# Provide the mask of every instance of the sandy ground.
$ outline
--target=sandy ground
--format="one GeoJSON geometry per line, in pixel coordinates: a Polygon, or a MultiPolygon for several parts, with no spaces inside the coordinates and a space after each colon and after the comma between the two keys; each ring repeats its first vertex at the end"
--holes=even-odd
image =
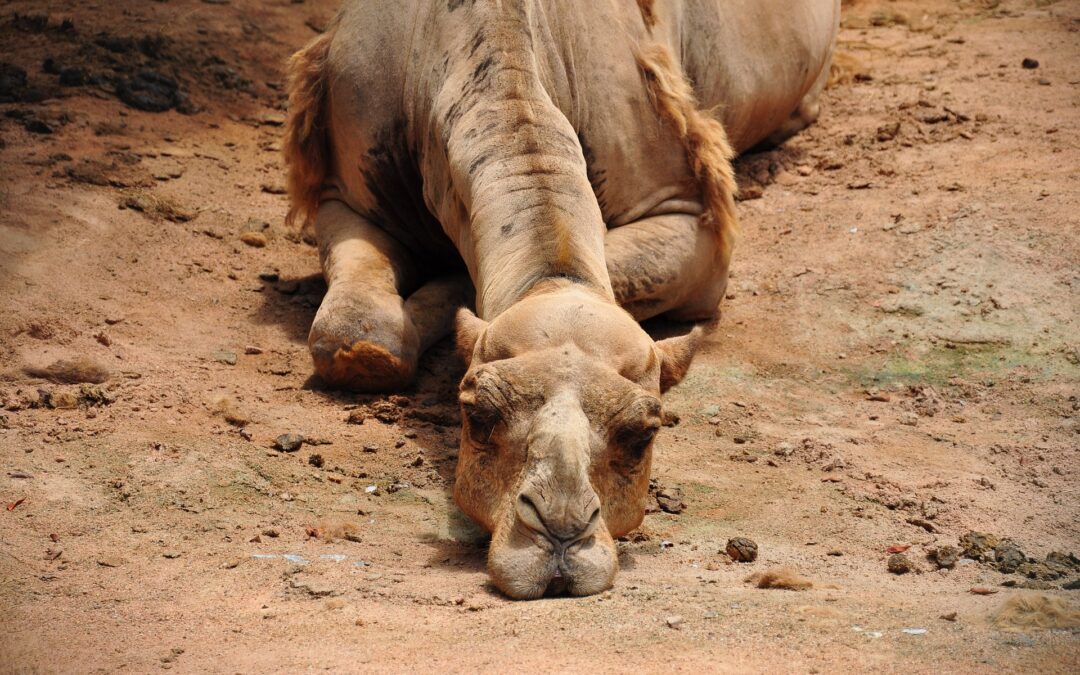
{"type": "Polygon", "coordinates": [[[483,538],[449,500],[459,422],[454,390],[462,368],[446,344],[427,356],[418,388],[391,399],[334,393],[313,381],[304,338],[323,291],[315,249],[282,225],[282,60],[326,23],[333,1],[6,2],[0,22],[1,60],[26,70],[26,83],[3,65],[0,141],[0,368],[0,658],[2,672],[215,672],[588,670],[833,672],[1078,672],[1080,641],[1076,628],[1010,633],[991,622],[996,610],[1020,594],[1039,593],[1077,608],[1076,571],[1032,562],[1080,549],[1080,402],[1080,114],[1080,2],[1070,1],[859,2],[846,13],[841,39],[846,76],[826,93],[821,122],[780,149],[740,160],[742,234],[722,324],[666,406],[682,420],[658,439],[655,479],[681,491],[685,511],[653,513],[621,547],[621,573],[613,590],[591,598],[509,602],[486,582],[483,538]],[[1013,540],[1031,560],[1016,574],[970,559],[941,570],[925,556],[974,529],[1013,540]],[[77,357],[108,369],[103,385],[55,384],[33,369],[77,357]],[[803,591],[755,588],[747,576],[786,564],[815,583],[803,591]],[[722,552],[734,535],[757,541],[758,561],[734,564],[722,552]],[[314,440],[292,454],[273,450],[274,438],[292,431],[314,440]],[[911,573],[887,571],[888,547],[907,546],[911,573]],[[155,89],[137,75],[146,69],[178,79],[155,89]],[[184,109],[141,112],[117,97],[136,103],[184,109]]]}

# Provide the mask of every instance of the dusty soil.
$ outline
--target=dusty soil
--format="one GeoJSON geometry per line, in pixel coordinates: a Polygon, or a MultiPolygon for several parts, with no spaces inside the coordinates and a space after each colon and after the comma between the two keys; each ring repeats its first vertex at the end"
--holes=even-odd
{"type": "Polygon", "coordinates": [[[845,69],[825,97],[821,123],[776,150],[740,160],[742,234],[722,325],[666,406],[682,420],[659,438],[654,473],[670,513],[658,509],[621,547],[622,571],[614,589],[597,597],[515,603],[498,596],[485,579],[483,538],[456,510],[449,497],[459,424],[453,398],[461,367],[446,344],[425,359],[420,385],[400,397],[363,397],[326,391],[312,378],[304,337],[323,290],[315,249],[282,225],[282,61],[324,25],[334,1],[69,2],[45,16],[39,2],[7,1],[0,22],[0,167],[0,498],[0,672],[414,670],[529,670],[997,672],[1026,669],[1077,673],[1080,647],[1075,629],[1007,633],[990,622],[996,609],[1016,594],[1040,592],[1076,606],[1076,570],[1054,574],[1029,560],[1016,574],[970,559],[940,571],[925,556],[973,529],[1013,540],[1033,561],[1079,549],[1080,345],[1079,2],[1062,0],[860,2],[847,9],[841,38],[845,69]],[[82,359],[109,372],[103,384],[57,384],[39,369],[60,359],[82,359]],[[756,587],[745,579],[782,564],[814,583],[801,591],[756,587]],[[736,535],[756,541],[757,561],[733,564],[723,551],[736,535]],[[296,452],[277,452],[273,439],[291,431],[309,438],[296,452]],[[892,547],[908,546],[906,575],[886,570],[892,547]]]}

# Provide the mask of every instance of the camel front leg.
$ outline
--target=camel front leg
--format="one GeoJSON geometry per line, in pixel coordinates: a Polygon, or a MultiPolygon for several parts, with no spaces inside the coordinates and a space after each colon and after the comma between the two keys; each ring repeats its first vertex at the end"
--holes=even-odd
{"type": "Polygon", "coordinates": [[[676,320],[696,321],[711,320],[717,316],[719,304],[725,292],[728,275],[728,261],[720,254],[715,233],[703,227],[698,216],[687,214],[670,214],[650,217],[609,230],[605,237],[605,251],[608,269],[617,301],[637,319],[641,320],[664,314],[676,320]]]}
{"type": "Polygon", "coordinates": [[[379,392],[399,390],[409,385],[415,376],[419,356],[429,347],[450,332],[456,309],[470,300],[471,285],[466,277],[449,277],[430,281],[404,299],[421,281],[412,254],[398,242],[341,201],[327,200],[320,205],[315,225],[322,265],[328,289],[311,327],[308,341],[316,370],[321,378],[333,387],[358,391],[379,392]]]}

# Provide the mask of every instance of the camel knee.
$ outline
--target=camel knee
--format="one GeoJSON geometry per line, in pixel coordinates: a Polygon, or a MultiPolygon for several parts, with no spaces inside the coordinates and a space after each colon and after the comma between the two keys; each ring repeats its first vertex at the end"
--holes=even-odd
{"type": "Polygon", "coordinates": [[[370,287],[358,284],[340,283],[331,286],[317,313],[309,334],[309,347],[317,373],[330,386],[354,391],[379,392],[398,390],[408,386],[414,380],[419,354],[419,342],[416,330],[404,309],[404,304],[400,296],[374,290],[370,287]]]}

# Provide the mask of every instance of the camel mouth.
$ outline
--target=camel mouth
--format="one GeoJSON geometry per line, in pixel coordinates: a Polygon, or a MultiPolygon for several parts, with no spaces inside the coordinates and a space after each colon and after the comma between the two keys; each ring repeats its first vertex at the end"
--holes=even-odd
{"type": "Polygon", "coordinates": [[[596,594],[608,589],[613,583],[618,567],[614,543],[605,531],[599,536],[590,537],[587,542],[571,551],[553,549],[549,546],[539,546],[533,538],[517,537],[512,531],[508,537],[494,536],[489,554],[488,565],[493,583],[508,597],[521,600],[560,597],[578,597],[596,594]]]}

